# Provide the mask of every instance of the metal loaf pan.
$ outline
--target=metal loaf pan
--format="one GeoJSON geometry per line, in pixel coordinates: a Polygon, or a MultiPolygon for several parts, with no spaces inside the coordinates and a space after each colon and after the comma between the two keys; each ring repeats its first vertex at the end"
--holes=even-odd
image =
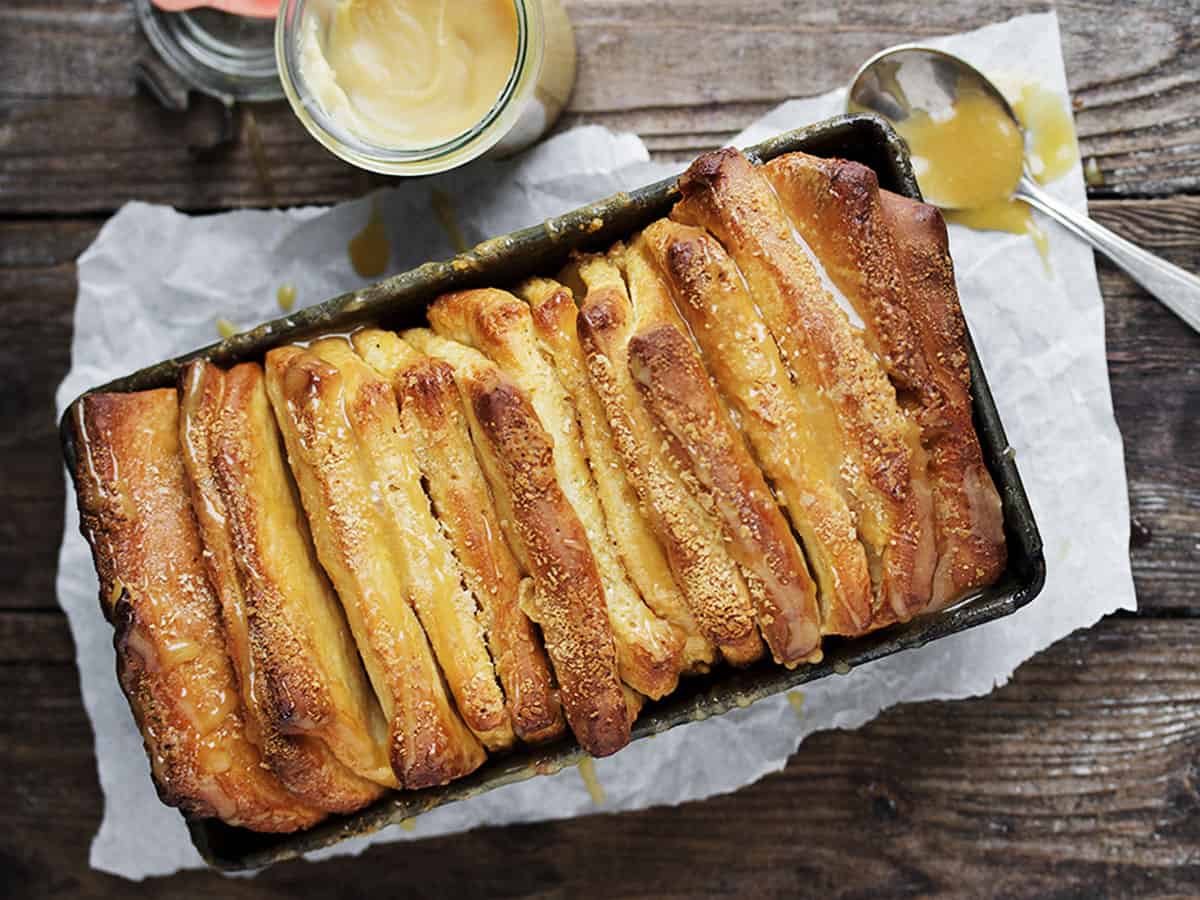
{"type": "MultiPolygon", "coordinates": [[[[342,331],[370,321],[395,329],[422,323],[427,305],[445,291],[482,286],[502,286],[534,273],[553,273],[573,248],[602,248],[667,214],[679,195],[674,178],[627,193],[621,193],[535,226],[489,240],[447,262],[429,263],[183,356],[150,366],[93,390],[134,391],[174,385],[183,364],[200,357],[224,366],[261,357],[270,348],[325,331],[342,331]]],[[[703,677],[685,680],[674,694],[646,706],[632,732],[635,740],[730,710],[832,674],[847,674],[855,667],[1007,615],[1031,601],[1042,588],[1045,572],[1042,542],[973,343],[968,335],[975,421],[985,459],[1002,497],[1009,554],[1006,570],[996,584],[969,597],[951,609],[857,639],[826,639],[824,662],[790,671],[766,661],[742,671],[723,668],[703,677]]],[[[491,759],[470,776],[440,788],[394,793],[354,815],[332,817],[311,829],[292,835],[259,834],[208,819],[188,823],[193,841],[207,863],[230,870],[261,867],[408,819],[426,810],[577,763],[585,754],[570,737],[548,746],[521,749],[491,759]]],[[[919,199],[905,144],[882,119],[867,115],[842,116],[780,135],[746,150],[751,159],[764,162],[792,150],[857,161],[875,169],[882,187],[919,199]]],[[[66,463],[74,478],[76,457],[69,409],[59,426],[66,463]]]]}

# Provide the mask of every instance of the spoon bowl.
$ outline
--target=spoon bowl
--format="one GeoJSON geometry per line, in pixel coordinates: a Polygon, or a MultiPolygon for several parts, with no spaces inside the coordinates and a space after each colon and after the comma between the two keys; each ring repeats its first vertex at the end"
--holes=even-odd
{"type": "Polygon", "coordinates": [[[1021,121],[1002,93],[980,72],[952,54],[912,45],[900,45],[877,54],[859,69],[848,94],[848,109],[877,113],[890,120],[910,145],[914,167],[929,202],[945,209],[975,209],[986,205],[1006,203],[1015,192],[1024,170],[1025,152],[1021,121]]]}
{"type": "MultiPolygon", "coordinates": [[[[884,50],[868,59],[855,74],[846,97],[848,112],[870,112],[882,116],[903,132],[906,123],[922,113],[936,123],[952,119],[961,100],[968,94],[980,95],[995,103],[1023,135],[1023,126],[1009,102],[994,84],[973,66],[951,53],[915,44],[902,44],[884,50]]],[[[1022,153],[1015,188],[1011,195],[1048,215],[1108,257],[1150,293],[1194,329],[1200,332],[1200,278],[1134,245],[1052,196],[1033,178],[1022,153]]],[[[969,179],[973,173],[963,172],[953,174],[969,179]]],[[[955,207],[937,203],[936,196],[929,201],[948,209],[955,207]]],[[[922,172],[916,172],[920,184],[922,172]]]]}
{"type": "Polygon", "coordinates": [[[967,62],[947,52],[914,44],[902,44],[884,50],[869,58],[858,70],[852,80],[847,99],[848,110],[852,112],[874,112],[894,123],[911,117],[915,111],[920,110],[935,116],[952,110],[961,94],[968,89],[984,94],[996,102],[1017,126],[1022,127],[1018,117],[1006,98],[990,80],[967,62]]]}

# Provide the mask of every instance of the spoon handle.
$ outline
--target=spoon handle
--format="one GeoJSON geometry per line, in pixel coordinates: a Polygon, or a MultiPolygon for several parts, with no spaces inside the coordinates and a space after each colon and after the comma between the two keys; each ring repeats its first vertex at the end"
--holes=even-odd
{"type": "Polygon", "coordinates": [[[1054,198],[1027,176],[1022,176],[1015,195],[1053,218],[1104,254],[1150,293],[1195,330],[1200,331],[1200,278],[1126,240],[1083,214],[1077,212],[1054,198]]]}

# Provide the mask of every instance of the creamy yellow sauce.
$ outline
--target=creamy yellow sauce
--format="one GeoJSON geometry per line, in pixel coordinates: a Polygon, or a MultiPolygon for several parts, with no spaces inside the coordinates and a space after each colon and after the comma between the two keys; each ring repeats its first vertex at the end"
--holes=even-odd
{"type": "Polygon", "coordinates": [[[910,146],[913,168],[926,199],[943,208],[956,209],[977,208],[1008,199],[1015,190],[1022,171],[1023,144],[1020,129],[1011,121],[998,101],[984,93],[966,92],[959,96],[954,106],[943,114],[932,114],[919,109],[895,126],[910,146]]]}
{"type": "Polygon", "coordinates": [[[518,43],[517,14],[512,0],[336,0],[324,16],[314,9],[302,26],[301,68],[304,81],[328,115],[364,141],[391,149],[414,149],[439,145],[471,129],[490,111],[503,92],[515,67],[518,43]]]}
{"type": "Polygon", "coordinates": [[[277,303],[280,309],[285,312],[290,312],[293,308],[295,304],[297,293],[295,285],[290,283],[284,283],[277,288],[276,295],[277,303]]]}
{"type": "Polygon", "coordinates": [[[1044,184],[1054,181],[1068,173],[1079,160],[1079,152],[1071,115],[1064,105],[1059,95],[1037,84],[1025,82],[1008,99],[1027,134],[1026,155],[1031,172],[1038,181],[1044,184]]]}
{"type": "Polygon", "coordinates": [[[910,145],[914,170],[926,199],[944,208],[947,221],[980,230],[995,230],[1030,236],[1045,262],[1048,258],[1047,234],[1036,224],[1026,203],[1012,199],[1024,163],[1040,183],[1053,181],[1070,171],[1079,158],[1072,118],[1057,94],[1035,83],[1014,83],[1004,91],[1022,126],[1018,129],[995,99],[976,91],[963,92],[951,112],[934,116],[921,110],[895,126],[910,145]]]}
{"type": "Polygon", "coordinates": [[[793,711],[798,718],[803,718],[804,694],[799,690],[792,690],[787,693],[787,699],[793,711]]]}
{"type": "Polygon", "coordinates": [[[390,257],[390,242],[377,202],[373,202],[369,219],[365,226],[348,242],[347,250],[350,261],[356,273],[363,278],[378,277],[386,271],[390,257]]]}
{"type": "Polygon", "coordinates": [[[597,778],[593,758],[585,757],[578,764],[578,771],[592,801],[594,805],[600,806],[606,802],[606,795],[597,778]]]}
{"type": "Polygon", "coordinates": [[[947,221],[978,230],[1002,231],[1010,233],[1027,235],[1034,243],[1044,262],[1048,264],[1048,239],[1046,233],[1033,219],[1030,208],[1023,200],[1007,199],[976,208],[944,211],[944,216],[947,221]]]}

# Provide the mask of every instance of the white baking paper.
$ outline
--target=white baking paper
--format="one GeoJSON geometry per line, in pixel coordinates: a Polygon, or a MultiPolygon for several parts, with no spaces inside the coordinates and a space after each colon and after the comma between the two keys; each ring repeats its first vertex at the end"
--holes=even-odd
{"type": "MultiPolygon", "coordinates": [[[[1128,513],[1121,443],[1112,412],[1105,359],[1103,311],[1091,250],[1048,222],[1051,275],[1027,238],[950,229],[962,300],[1045,540],[1049,575],[1042,597],[1014,616],[806,687],[800,712],[781,696],[632,745],[595,765],[608,812],[683,802],[734,790],[783,767],[803,736],[820,729],[857,727],[893,703],[980,695],[1005,682],[1019,663],[1056,640],[1116,609],[1135,607],[1128,553],[1128,513]]],[[[216,339],[218,316],[246,326],[278,315],[274,292],[284,282],[296,285],[301,307],[362,284],[347,262],[346,242],[368,218],[368,199],[322,209],[235,212],[196,218],[159,206],[131,202],[117,213],[81,257],[71,370],[57,392],[58,411],[85,388],[216,339]]],[[[560,135],[511,164],[481,163],[442,177],[405,184],[377,193],[394,247],[390,271],[452,255],[453,249],[430,204],[432,189],[447,192],[468,243],[538,222],[594,199],[674,173],[675,168],[651,164],[640,139],[591,126],[560,135]]],[[[97,763],[105,800],[103,821],[90,849],[92,867],[136,879],[202,865],[178,814],[157,801],[138,732],[115,680],[111,631],[99,612],[95,577],[70,491],[56,588],[76,642],[83,698],[95,731],[97,763]]],[[[361,852],[371,842],[414,839],[488,825],[579,815],[598,811],[577,771],[567,770],[423,814],[409,831],[397,827],[314,854],[314,858],[361,852]]],[[[930,42],[962,55],[987,73],[1038,80],[1067,97],[1056,17],[1050,12],[930,42]]],[[[738,136],[739,146],[842,112],[842,92],[785,103],[738,136]]],[[[1086,207],[1082,172],[1078,167],[1049,190],[1078,209],[1086,207]]]]}

